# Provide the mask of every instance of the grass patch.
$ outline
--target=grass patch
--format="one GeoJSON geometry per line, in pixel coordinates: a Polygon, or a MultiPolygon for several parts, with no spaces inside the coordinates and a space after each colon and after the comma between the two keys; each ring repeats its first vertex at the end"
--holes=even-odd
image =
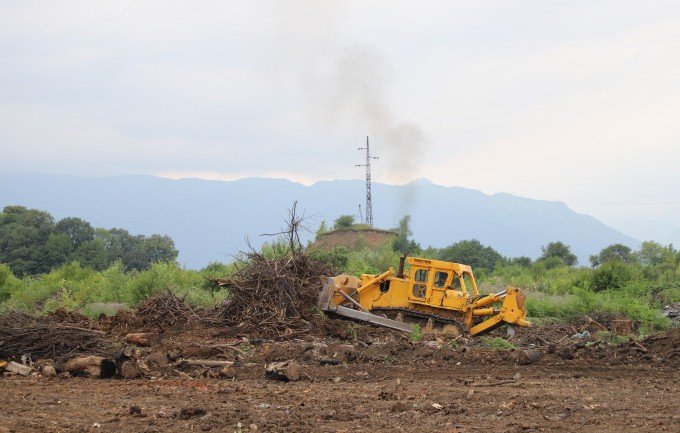
{"type": "Polygon", "coordinates": [[[660,330],[667,329],[670,325],[669,320],[661,314],[660,310],[652,305],[651,292],[636,284],[632,284],[623,289],[594,292],[588,289],[574,289],[573,293],[556,295],[533,291],[527,292],[526,306],[528,315],[532,320],[541,319],[549,319],[561,321],[568,321],[580,319],[585,315],[590,315],[596,313],[607,313],[640,321],[643,325],[652,329],[660,330]]]}
{"type": "Polygon", "coordinates": [[[414,324],[412,330],[410,337],[410,341],[414,342],[418,342],[422,340],[423,334],[421,328],[419,324],[414,324]]]}
{"type": "Polygon", "coordinates": [[[128,309],[128,306],[122,303],[109,303],[98,302],[85,305],[81,310],[81,314],[91,318],[95,319],[99,318],[102,314],[106,316],[114,316],[118,311],[128,309]]]}
{"type": "Polygon", "coordinates": [[[622,336],[608,331],[598,331],[592,336],[595,340],[603,342],[609,345],[613,345],[617,346],[626,343],[630,341],[630,338],[626,336],[622,336]]]}
{"type": "Polygon", "coordinates": [[[349,339],[354,340],[358,339],[357,338],[357,332],[354,326],[353,327],[353,323],[349,323],[346,329],[346,335],[349,339]]]}
{"type": "Polygon", "coordinates": [[[489,349],[494,350],[511,350],[516,349],[516,346],[510,342],[500,337],[482,337],[482,342],[483,346],[489,349]]]}

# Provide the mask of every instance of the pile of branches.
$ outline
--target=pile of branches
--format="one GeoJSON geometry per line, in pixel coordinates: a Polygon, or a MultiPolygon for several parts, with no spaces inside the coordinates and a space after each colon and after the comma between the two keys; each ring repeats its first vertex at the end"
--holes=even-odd
{"type": "Polygon", "coordinates": [[[183,301],[184,299],[177,297],[170,289],[164,293],[152,297],[143,302],[136,310],[136,316],[142,320],[144,324],[159,327],[173,327],[177,325],[185,324],[191,320],[199,318],[195,310],[183,301]]]}
{"type": "Polygon", "coordinates": [[[224,304],[212,310],[212,319],[234,327],[241,332],[269,337],[291,336],[311,331],[309,319],[321,287],[321,276],[335,274],[327,263],[309,256],[301,248],[298,232],[302,219],[296,216],[294,203],[288,223],[288,229],[274,235],[285,235],[284,240],[288,247],[288,251],[277,258],[269,258],[251,248],[250,252],[244,254],[235,274],[229,278],[217,280],[216,284],[229,289],[229,299],[224,304]]]}
{"type": "Polygon", "coordinates": [[[0,359],[18,358],[25,355],[34,359],[51,358],[58,361],[66,359],[76,353],[105,354],[109,353],[110,345],[105,341],[103,332],[87,327],[75,326],[69,322],[63,323],[59,321],[59,315],[36,317],[20,312],[9,310],[0,317],[0,359]]]}

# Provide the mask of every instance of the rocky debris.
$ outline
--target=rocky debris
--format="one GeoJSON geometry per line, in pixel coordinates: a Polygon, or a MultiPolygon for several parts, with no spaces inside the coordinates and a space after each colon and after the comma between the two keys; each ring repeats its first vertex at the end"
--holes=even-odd
{"type": "Polygon", "coordinates": [[[41,368],[40,373],[45,377],[55,377],[57,376],[57,372],[54,366],[50,365],[45,365],[45,366],[41,368]]]}
{"type": "Polygon", "coordinates": [[[680,321],[680,302],[678,302],[665,306],[662,310],[662,314],[670,319],[674,321],[680,321]]]}
{"type": "Polygon", "coordinates": [[[404,399],[405,395],[405,387],[401,384],[401,379],[397,379],[394,383],[386,386],[382,388],[377,397],[382,400],[400,400],[404,399]]]}
{"type": "Polygon", "coordinates": [[[521,349],[514,352],[514,357],[517,363],[521,365],[527,365],[532,364],[536,362],[541,359],[542,354],[541,350],[537,349],[529,349],[523,350],[521,349]]]}

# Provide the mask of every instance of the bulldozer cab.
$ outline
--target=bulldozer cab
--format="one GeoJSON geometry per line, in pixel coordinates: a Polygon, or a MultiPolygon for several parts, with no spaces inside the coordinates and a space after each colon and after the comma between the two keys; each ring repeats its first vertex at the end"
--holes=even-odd
{"type": "Polygon", "coordinates": [[[448,296],[454,296],[460,298],[465,297],[469,294],[475,296],[479,294],[474,277],[469,266],[447,262],[414,258],[409,258],[407,262],[411,265],[409,274],[410,280],[410,288],[409,299],[418,302],[435,302],[448,296]]]}

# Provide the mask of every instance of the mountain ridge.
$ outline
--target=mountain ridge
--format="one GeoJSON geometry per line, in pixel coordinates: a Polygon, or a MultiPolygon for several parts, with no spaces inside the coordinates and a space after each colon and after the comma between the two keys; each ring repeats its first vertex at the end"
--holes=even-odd
{"type": "MultiPolygon", "coordinates": [[[[287,212],[293,201],[298,200],[298,210],[309,218],[308,224],[313,231],[323,219],[329,224],[341,214],[356,214],[359,203],[363,206],[365,187],[364,180],[322,180],[308,186],[288,179],[246,178],[229,181],[196,179],[170,179],[146,175],[127,175],[92,177],[46,174],[0,173],[0,206],[18,205],[47,210],[57,219],[69,216],[80,217],[99,227],[121,227],[135,233],[172,235],[180,252],[180,262],[190,267],[201,267],[212,261],[226,261],[247,246],[246,237],[256,247],[270,239],[259,234],[274,232],[283,225],[287,212]]],[[[562,202],[531,199],[506,193],[486,194],[476,189],[439,185],[420,179],[403,185],[373,184],[374,218],[376,227],[393,228],[404,214],[411,215],[414,238],[424,246],[442,247],[463,239],[475,238],[507,256],[525,255],[534,258],[541,254],[540,247],[552,241],[562,241],[570,245],[582,264],[587,264],[588,256],[613,243],[623,243],[636,249],[639,241],[616,230],[588,215],[575,212],[562,202]]],[[[312,233],[303,233],[304,241],[313,239],[312,233]]]]}

